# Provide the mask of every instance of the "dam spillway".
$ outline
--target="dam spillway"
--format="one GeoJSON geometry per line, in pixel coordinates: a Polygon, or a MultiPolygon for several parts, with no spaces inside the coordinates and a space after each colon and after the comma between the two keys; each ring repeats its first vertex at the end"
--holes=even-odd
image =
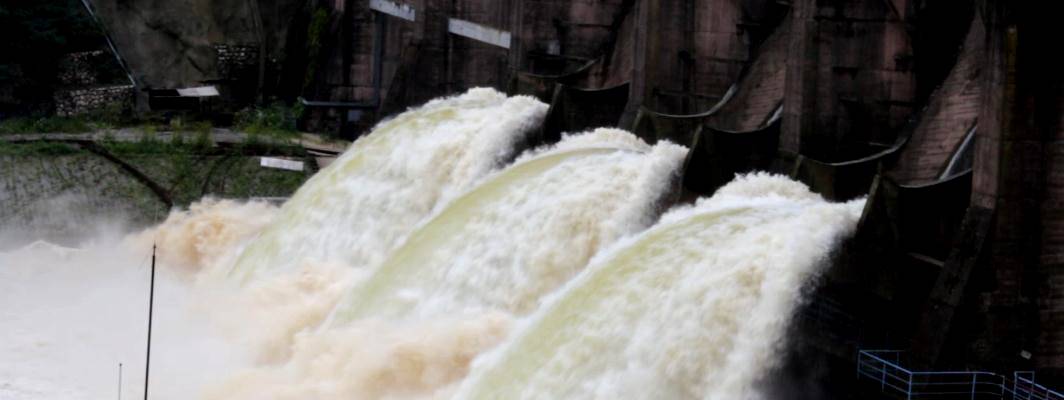
{"type": "MultiPolygon", "coordinates": [[[[438,100],[382,124],[307,184],[277,210],[257,203],[214,202],[173,214],[164,224],[108,244],[86,244],[86,251],[126,252],[162,237],[166,281],[188,294],[179,303],[202,314],[188,321],[206,341],[210,325],[227,334],[241,365],[201,379],[201,388],[164,386],[152,395],[167,398],[381,398],[390,396],[484,398],[484,390],[519,390],[503,397],[580,397],[600,392],[633,399],[647,395],[715,397],[722,393],[752,398],[759,395],[754,383],[777,367],[773,355],[805,290],[828,262],[833,247],[853,229],[862,203],[830,204],[789,178],[764,174],[744,176],[694,205],[676,205],[685,148],[665,141],[650,146],[622,129],[602,129],[565,136],[555,144],[514,155],[520,136],[542,123],[544,106],[529,98],[510,98],[479,88],[464,95],[438,100]],[[436,148],[442,137],[470,143],[460,149],[484,149],[480,154],[443,152],[456,163],[423,163],[434,153],[412,152],[407,162],[396,152],[436,148]],[[580,367],[565,363],[542,369],[549,376],[524,375],[539,362],[527,359],[529,352],[599,360],[580,367]],[[404,225],[377,231],[357,213],[385,211],[375,201],[396,210],[423,210],[391,221],[404,225]],[[416,185],[428,194],[379,198],[380,191],[357,191],[385,178],[401,180],[385,187],[416,185]],[[629,373],[640,375],[646,391],[632,392],[611,384],[629,373]],[[511,124],[477,125],[501,105],[514,118],[511,124]],[[390,169],[361,161],[383,156],[405,168],[390,169]],[[507,388],[490,383],[500,373],[513,378],[507,388]],[[692,377],[705,374],[727,384],[723,388],[692,377]],[[358,239],[369,232],[406,232],[358,239]],[[760,316],[735,324],[741,313],[760,316]],[[684,356],[687,346],[705,351],[684,356]],[[634,363],[642,365],[637,372],[624,372],[634,363]],[[742,358],[743,369],[727,363],[742,358]],[[570,334],[556,336],[563,324],[570,334]],[[351,210],[352,201],[367,209],[351,210]]],[[[12,262],[53,247],[37,246],[1,255],[12,262]]],[[[174,337],[159,345],[194,348],[174,337]]],[[[157,362],[181,364],[164,353],[157,362]]]]}
{"type": "MultiPolygon", "coordinates": [[[[527,349],[496,356],[620,244],[658,227],[658,217],[711,197],[743,173],[768,171],[801,183],[830,202],[866,199],[852,235],[830,251],[830,263],[790,311],[770,384],[758,385],[768,399],[920,397],[922,394],[970,398],[985,388],[997,398],[1028,398],[1015,388],[1028,383],[1048,389],[1064,387],[1058,173],[1062,68],[1054,59],[1058,4],[1024,4],[1002,0],[192,0],[182,4],[116,4],[115,0],[67,1],[89,12],[98,51],[67,46],[68,57],[37,41],[50,35],[7,41],[13,60],[0,60],[0,246],[9,282],[82,299],[137,299],[135,272],[102,268],[86,285],[63,285],[77,257],[99,261],[113,251],[115,263],[129,267],[137,257],[120,257],[118,250],[159,243],[175,288],[194,288],[179,307],[204,320],[175,322],[215,327],[220,334],[192,329],[188,342],[214,339],[240,344],[213,348],[219,368],[170,370],[218,397],[263,396],[240,386],[272,388],[277,397],[491,396],[482,382],[499,382],[508,366],[559,365],[530,357],[527,349]],[[627,130],[644,143],[613,155],[634,169],[610,169],[598,157],[579,157],[516,180],[547,191],[538,199],[558,209],[515,198],[495,180],[552,151],[562,151],[598,127],[627,130]],[[274,118],[286,127],[359,142],[338,168],[325,168],[345,144],[338,140],[324,153],[311,136],[289,137],[280,148],[242,130],[247,117],[274,118]],[[953,389],[919,380],[929,374],[993,377],[953,389]],[[120,109],[133,125],[96,120],[97,112],[120,109]],[[608,186],[547,178],[562,173],[597,181],[616,172],[608,186]],[[286,206],[245,201],[296,195],[286,206]],[[585,176],[568,169],[594,159],[585,176]],[[32,85],[56,71],[53,87],[32,85]],[[343,358],[377,360],[362,369],[343,358]],[[691,149],[673,155],[664,141],[691,149]],[[912,377],[898,387],[886,375],[912,377]]],[[[4,311],[11,332],[57,332],[59,327],[31,317],[52,314],[81,322],[92,302],[69,307],[54,299],[31,301],[34,291],[10,290],[4,311]]],[[[76,368],[106,353],[73,352],[65,368],[7,366],[0,374],[0,398],[18,389],[54,386],[40,375],[77,383],[76,368]]],[[[12,333],[8,353],[54,361],[62,341],[12,333]]],[[[52,24],[60,36],[69,28],[33,14],[60,8],[26,3],[27,17],[0,12],[12,27],[52,24]]],[[[78,323],[76,333],[93,349],[118,349],[94,323],[78,323]]],[[[601,394],[616,392],[610,367],[579,372],[601,394]]],[[[523,376],[546,392],[568,392],[565,379],[523,376]]],[[[140,329],[112,313],[105,319],[123,333],[140,329]]]]}

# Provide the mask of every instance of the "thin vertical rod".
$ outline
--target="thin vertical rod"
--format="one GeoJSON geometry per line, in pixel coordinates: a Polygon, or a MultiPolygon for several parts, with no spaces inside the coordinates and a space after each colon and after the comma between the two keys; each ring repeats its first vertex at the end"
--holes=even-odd
{"type": "Polygon", "coordinates": [[[119,362],[118,367],[118,400],[121,400],[122,384],[122,368],[123,364],[119,362]]]}
{"type": "Polygon", "coordinates": [[[151,274],[149,298],[149,311],[148,318],[147,341],[144,392],[144,400],[148,400],[148,393],[150,370],[151,335],[152,331],[152,318],[153,310],[154,288],[155,273],[156,253],[156,247],[153,243],[152,261],[151,264],[151,274]]]}

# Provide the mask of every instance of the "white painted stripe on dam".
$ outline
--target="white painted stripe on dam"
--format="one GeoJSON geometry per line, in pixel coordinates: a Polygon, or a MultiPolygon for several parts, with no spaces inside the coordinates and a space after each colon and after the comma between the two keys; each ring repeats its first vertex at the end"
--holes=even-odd
{"type": "Polygon", "coordinates": [[[416,21],[416,11],[411,5],[401,4],[392,1],[384,0],[370,0],[370,8],[377,11],[399,18],[410,21],[416,21]]]}
{"type": "Polygon", "coordinates": [[[511,33],[507,31],[503,31],[481,25],[463,20],[451,18],[449,21],[449,31],[452,33],[486,43],[509,49],[511,41],[511,33]]]}

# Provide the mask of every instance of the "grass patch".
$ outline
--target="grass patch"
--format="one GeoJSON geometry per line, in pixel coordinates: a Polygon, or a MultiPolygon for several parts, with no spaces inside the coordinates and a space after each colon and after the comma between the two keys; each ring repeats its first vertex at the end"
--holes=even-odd
{"type": "Polygon", "coordinates": [[[129,141],[121,141],[115,140],[110,136],[106,136],[98,143],[114,154],[132,155],[139,154],[225,154],[240,155],[244,154],[279,155],[302,155],[304,151],[302,147],[285,139],[263,134],[247,134],[243,142],[238,143],[230,147],[222,147],[216,148],[209,131],[189,132],[172,132],[170,138],[162,137],[155,130],[142,130],[137,140],[129,141]]]}
{"type": "Polygon", "coordinates": [[[70,144],[53,142],[37,142],[15,143],[0,141],[0,156],[54,156],[76,154],[84,151],[78,147],[70,144]]]}
{"type": "Polygon", "coordinates": [[[90,122],[82,118],[52,116],[35,118],[31,117],[23,117],[6,119],[0,122],[0,134],[19,134],[42,133],[80,133],[92,131],[93,127],[90,122]]]}
{"type": "Polygon", "coordinates": [[[259,135],[274,136],[282,138],[289,138],[298,136],[297,122],[304,110],[302,104],[297,103],[293,106],[287,106],[280,102],[276,102],[268,106],[255,108],[247,108],[236,113],[233,126],[234,130],[252,135],[259,135]]]}
{"type": "Polygon", "coordinates": [[[103,129],[132,125],[137,121],[119,104],[111,104],[99,110],[74,116],[58,116],[52,115],[17,117],[0,120],[0,134],[66,133],[83,133],[103,129]]]}

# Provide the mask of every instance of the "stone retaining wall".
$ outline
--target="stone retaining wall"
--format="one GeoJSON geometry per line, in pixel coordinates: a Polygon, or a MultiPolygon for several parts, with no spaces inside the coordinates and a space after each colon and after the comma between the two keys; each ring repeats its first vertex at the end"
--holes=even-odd
{"type": "Polygon", "coordinates": [[[64,85],[71,86],[88,86],[95,85],[99,83],[98,75],[96,70],[97,66],[108,61],[114,61],[108,59],[110,55],[101,50],[72,53],[67,55],[60,61],[58,77],[60,82],[64,85]]]}
{"type": "Polygon", "coordinates": [[[133,99],[134,87],[130,85],[119,85],[117,86],[109,86],[85,88],[69,89],[56,92],[54,98],[56,106],[56,114],[62,116],[69,116],[82,114],[90,112],[103,110],[112,107],[123,109],[129,107],[133,99]]]}

